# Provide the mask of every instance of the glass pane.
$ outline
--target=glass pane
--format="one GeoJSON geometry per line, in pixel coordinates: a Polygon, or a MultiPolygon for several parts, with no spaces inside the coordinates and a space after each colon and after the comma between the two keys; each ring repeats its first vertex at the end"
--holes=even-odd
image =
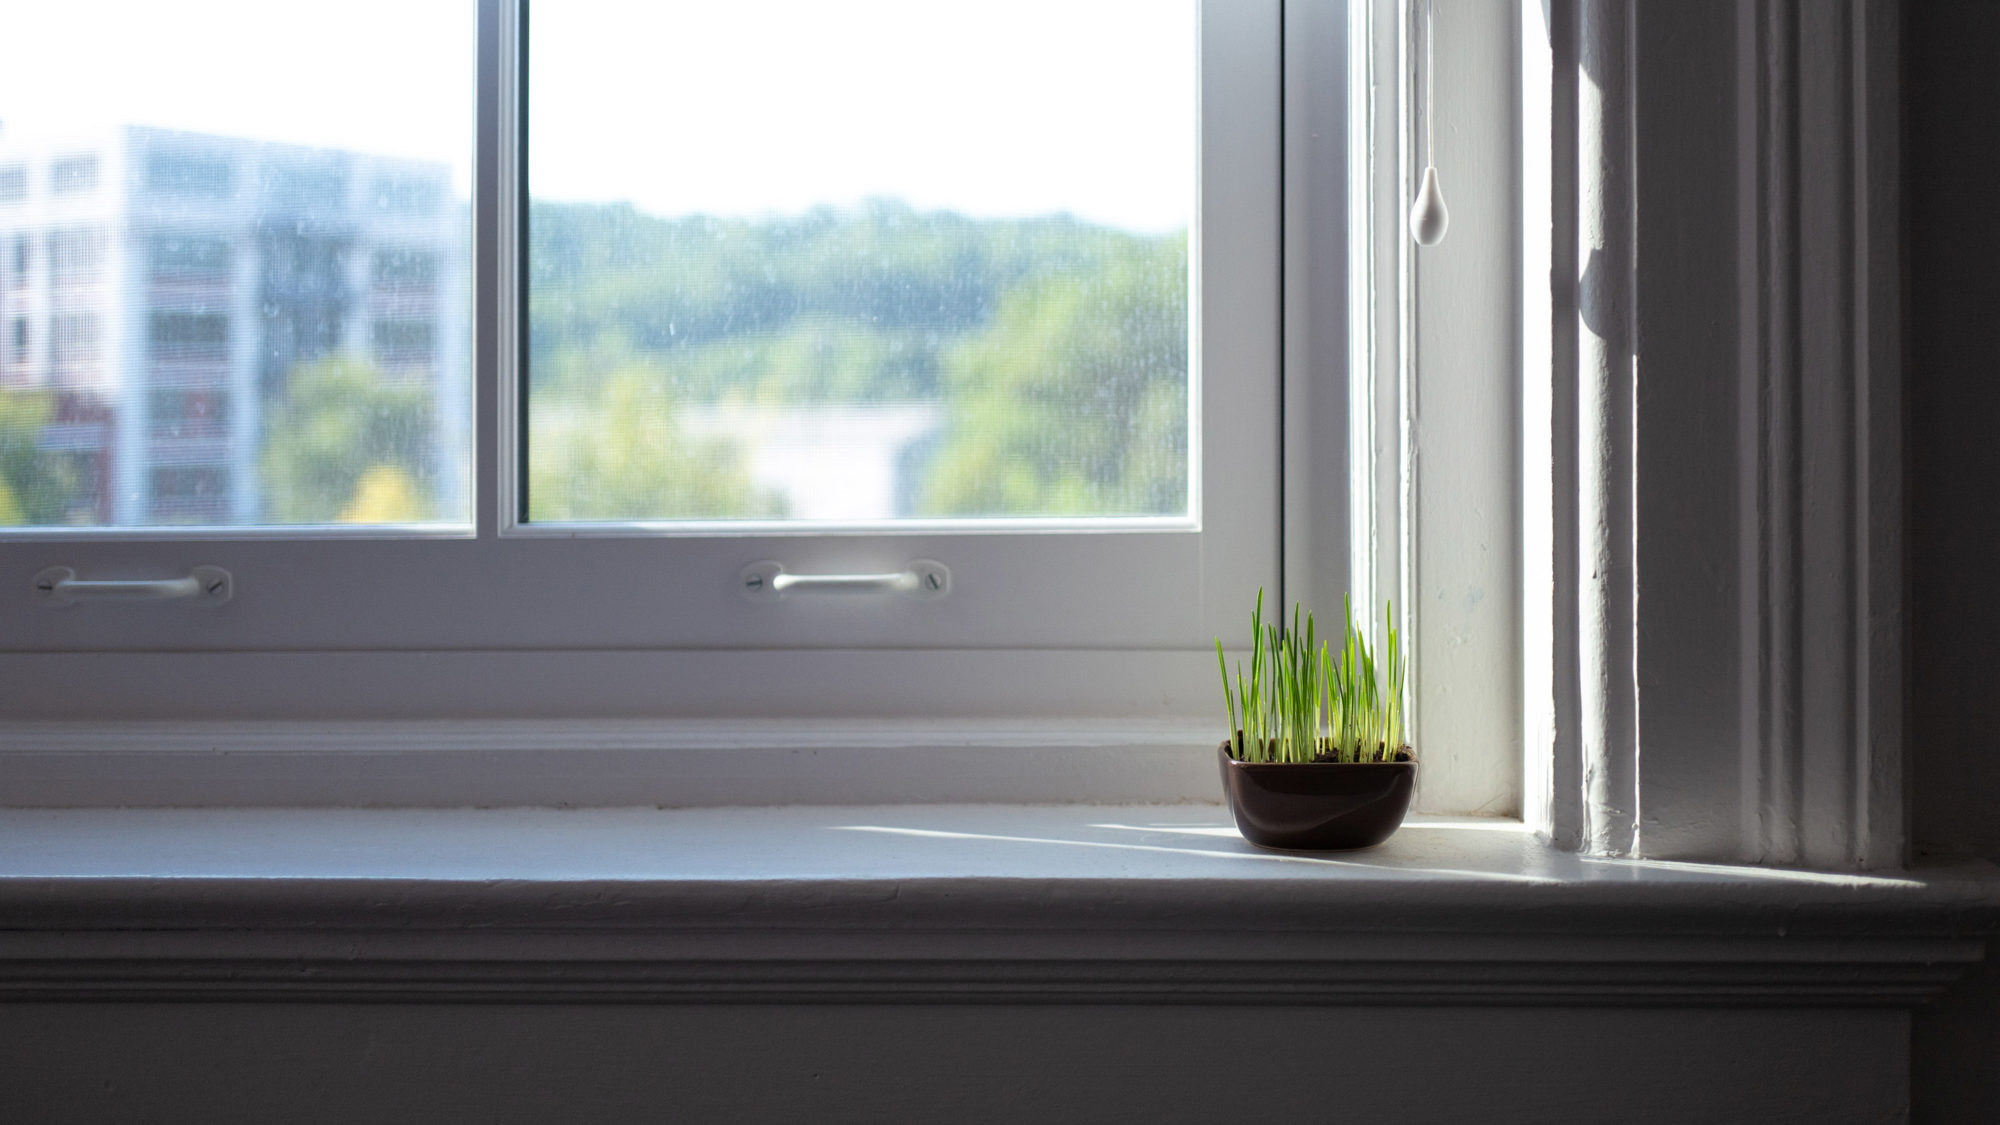
{"type": "Polygon", "coordinates": [[[472,403],[469,250],[475,20],[471,2],[351,2],[333,8],[258,0],[65,4],[0,0],[0,25],[11,48],[0,70],[0,526],[95,526],[469,523],[472,403]]]}
{"type": "Polygon", "coordinates": [[[850,522],[971,517],[1189,516],[1189,232],[1195,193],[1195,13],[1191,0],[1033,0],[995,5],[906,0],[759,2],[571,0],[531,8],[527,517],[550,521],[795,519],[850,522]]]}

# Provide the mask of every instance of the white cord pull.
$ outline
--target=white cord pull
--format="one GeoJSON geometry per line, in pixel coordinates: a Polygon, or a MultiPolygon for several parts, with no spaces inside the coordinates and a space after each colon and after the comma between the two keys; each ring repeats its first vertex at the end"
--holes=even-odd
{"type": "Polygon", "coordinates": [[[1426,151],[1426,162],[1418,194],[1411,207],[1408,222],[1412,238],[1422,246],[1433,246],[1442,241],[1448,227],[1449,214],[1439,186],[1434,156],[1433,29],[1431,13],[1427,10],[1424,27],[1424,128],[1426,151]]]}
{"type": "Polygon", "coordinates": [[[65,566],[52,566],[34,575],[33,586],[36,597],[52,606],[64,606],[86,601],[152,601],[189,600],[205,606],[215,606],[227,602],[233,596],[233,580],[228,570],[213,566],[197,566],[187,577],[155,580],[85,580],[77,578],[75,569],[65,566]]]}
{"type": "Polygon", "coordinates": [[[943,598],[950,590],[950,572],[943,564],[932,560],[914,560],[904,571],[885,573],[824,574],[811,575],[788,573],[780,562],[767,560],[749,564],[739,573],[739,591],[748,599],[761,601],[778,599],[790,593],[826,592],[837,593],[894,593],[924,600],[943,598]]]}

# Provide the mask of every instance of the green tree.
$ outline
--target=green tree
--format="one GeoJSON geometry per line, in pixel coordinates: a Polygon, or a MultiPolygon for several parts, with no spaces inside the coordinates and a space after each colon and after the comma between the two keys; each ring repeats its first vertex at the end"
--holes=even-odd
{"type": "Polygon", "coordinates": [[[755,488],[735,448],[721,441],[691,439],[675,427],[670,375],[654,367],[632,364],[613,371],[592,386],[539,398],[532,408],[528,443],[530,519],[552,521],[679,519],[772,517],[784,515],[780,500],[755,488]]]}
{"type": "Polygon", "coordinates": [[[266,511],[270,519],[282,523],[334,523],[357,508],[358,492],[371,469],[391,467],[416,484],[418,519],[428,518],[432,506],[424,485],[434,479],[434,405],[430,389],[422,385],[392,383],[373,365],[350,356],[336,354],[293,369],[283,397],[267,413],[262,464],[266,511]]]}
{"type": "MultiPolygon", "coordinates": [[[[530,418],[535,440],[580,465],[612,454],[589,448],[574,418],[604,411],[605,373],[632,370],[653,389],[639,397],[655,451],[681,448],[681,474],[728,467],[728,457],[688,451],[673,439],[663,403],[693,407],[937,403],[946,406],[946,427],[904,460],[917,512],[938,516],[1168,514],[1187,510],[1187,236],[1148,237],[1060,217],[984,221],[880,199],[846,211],[827,208],[779,219],[651,216],[626,205],[536,203],[530,217],[530,418]]],[[[614,498],[562,500],[576,518],[629,518],[647,513],[614,498]]],[[[531,453],[531,473],[555,474],[555,462],[531,453]]]]}
{"type": "Polygon", "coordinates": [[[1132,244],[1130,250],[1100,269],[1043,276],[1006,294],[994,323],[947,354],[943,375],[949,412],[947,425],[919,498],[919,510],[932,515],[1156,515],[1185,513],[1187,501],[1187,323],[1185,238],[1179,236],[1132,244]]]}
{"type": "Polygon", "coordinates": [[[72,503],[78,499],[79,479],[72,462],[39,447],[42,430],[55,416],[55,397],[51,392],[34,390],[0,390],[0,525],[49,525],[62,523],[72,503]]]}

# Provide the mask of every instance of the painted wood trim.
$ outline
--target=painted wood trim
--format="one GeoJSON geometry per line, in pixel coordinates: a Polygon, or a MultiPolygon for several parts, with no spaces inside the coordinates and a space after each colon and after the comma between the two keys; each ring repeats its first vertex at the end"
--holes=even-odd
{"type": "Polygon", "coordinates": [[[1577,151],[1578,183],[1578,540],[1579,707],[1585,848],[1596,855],[1633,854],[1639,815],[1637,690],[1635,678],[1636,580],[1634,550],[1634,401],[1637,301],[1635,145],[1641,142],[1631,88],[1633,19],[1626,0],[1586,0],[1580,5],[1577,151]]]}
{"type": "Polygon", "coordinates": [[[1892,0],[1760,0],[1731,7],[1560,0],[1550,5],[1555,94],[1575,97],[1575,145],[1566,145],[1566,104],[1552,122],[1554,228],[1577,230],[1577,291],[1552,280],[1556,314],[1551,431],[1552,541],[1577,543],[1578,572],[1557,571],[1546,664],[1555,721],[1546,830],[1598,854],[1805,864],[1842,869],[1894,868],[1903,862],[1900,264],[1898,5],[1892,0]],[[1564,425],[1571,400],[1578,420],[1573,482],[1564,425]],[[1577,684],[1575,735],[1565,733],[1565,691],[1577,684]],[[1560,505],[1572,484],[1580,505],[1573,518],[1560,505]],[[1579,35],[1573,59],[1561,51],[1568,27],[1579,35]],[[1572,626],[1577,663],[1566,660],[1572,626]]]}
{"type": "Polygon", "coordinates": [[[1306,960],[1269,964],[1222,960],[1114,960],[1047,962],[881,958],[741,961],[635,957],[605,961],[423,958],[381,961],[330,954],[307,958],[72,958],[0,962],[0,1001],[242,1001],[783,1004],[1035,1004],[1664,1007],[1681,1008],[1917,1007],[1942,993],[1977,959],[1977,942],[1960,947],[1911,946],[1883,959],[1767,963],[1689,951],[1685,958],[1630,957],[1607,962],[1471,959],[1453,962],[1306,960]]]}
{"type": "Polygon", "coordinates": [[[356,721],[21,722],[0,724],[0,807],[478,807],[529,806],[557,807],[924,803],[1208,803],[1220,799],[1214,759],[1222,724],[1179,720],[604,720],[356,721]]]}
{"type": "Polygon", "coordinates": [[[1558,847],[1581,849],[1584,835],[1580,622],[1579,418],[1579,276],[1584,259],[1579,250],[1580,165],[1571,156],[1578,151],[1580,61],[1578,0],[1549,0],[1543,15],[1547,54],[1524,32],[1524,46],[1534,47],[1535,68],[1524,66],[1524,82],[1536,83],[1535,100],[1547,105],[1546,136],[1541,120],[1523,120],[1524,164],[1533,159],[1545,168],[1547,193],[1523,194],[1528,217],[1523,239],[1547,235],[1547,277],[1524,279],[1542,286],[1533,305],[1544,319],[1524,324],[1523,344],[1534,349],[1523,365],[1524,394],[1533,389],[1532,402],[1546,396],[1545,410],[1525,421],[1523,449],[1524,517],[1539,521],[1524,530],[1524,581],[1538,587],[1524,596],[1524,606],[1540,610],[1524,622],[1525,714],[1541,719],[1526,747],[1527,767],[1537,779],[1537,799],[1526,815],[1558,847]]]}
{"type": "Polygon", "coordinates": [[[1956,873],[1929,887],[1674,885],[1642,870],[1615,886],[1438,880],[1417,885],[1389,868],[1302,885],[1293,881],[1039,876],[1025,869],[1018,878],[520,879],[0,879],[0,1000],[256,1000],[775,1003],[1050,1003],[1782,1007],[1913,1007],[1937,996],[1980,961],[1997,915],[1990,870],[1956,873]]]}
{"type": "Polygon", "coordinates": [[[1765,64],[1753,70],[1756,171],[1756,286],[1745,291],[1750,352],[1759,360],[1743,370],[1746,401],[1756,410],[1742,452],[1755,500],[1741,519],[1754,599],[1744,607],[1746,755],[1752,855],[1774,861],[1857,868],[1894,868],[1904,862],[1905,817],[1902,790],[1902,542],[1897,5],[1877,0],[1830,4],[1767,0],[1744,25],[1743,58],[1765,64]]]}
{"type": "Polygon", "coordinates": [[[994,805],[655,810],[17,810],[0,814],[0,997],[18,999],[385,999],[746,1002],[1272,1003],[1585,1005],[1908,1006],[1925,1000],[1982,958],[1985,936],[2000,929],[2000,874],[1981,862],[1938,863],[1895,877],[1588,858],[1557,850],[1504,823],[1419,817],[1382,848],[1336,857],[1267,852],[1243,844],[1216,808],[994,805]]]}

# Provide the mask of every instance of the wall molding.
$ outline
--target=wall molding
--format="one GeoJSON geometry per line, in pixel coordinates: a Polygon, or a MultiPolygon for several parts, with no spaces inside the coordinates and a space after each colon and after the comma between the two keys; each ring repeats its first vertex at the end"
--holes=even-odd
{"type": "Polygon", "coordinates": [[[1826,4],[1769,0],[1741,10],[1741,57],[1745,62],[1744,127],[1739,135],[1744,195],[1743,431],[1744,697],[1747,835],[1756,855],[1771,861],[1889,868],[1903,863],[1902,728],[1902,484],[1899,268],[1900,174],[1897,7],[1881,0],[1826,4]]]}
{"type": "Polygon", "coordinates": [[[689,809],[460,809],[12,810],[0,812],[0,999],[380,999],[708,1002],[1533,1005],[1908,1007],[1934,996],[1982,958],[1986,936],[2000,926],[2000,874],[1983,862],[1939,863],[1896,877],[1590,858],[1561,851],[1504,822],[1424,817],[1364,856],[1275,853],[1246,846],[1215,807],[970,805],[689,809]]]}
{"type": "Polygon", "coordinates": [[[1538,818],[1549,835],[1597,854],[1884,869],[1903,864],[1900,354],[1897,5],[1891,0],[1756,0],[1736,5],[1646,5],[1627,0],[1551,0],[1545,88],[1551,101],[1547,198],[1527,201],[1550,214],[1559,269],[1551,275],[1553,356],[1545,473],[1531,456],[1528,488],[1548,488],[1542,537],[1557,558],[1552,603],[1538,620],[1532,713],[1550,716],[1537,739],[1553,752],[1538,818]]]}
{"type": "Polygon", "coordinates": [[[1941,994],[1983,955],[1981,942],[1873,947],[1872,955],[1771,961],[1689,946],[1676,957],[1530,961],[1478,956],[1452,962],[1311,960],[1256,964],[1225,960],[1108,960],[1048,962],[988,959],[873,958],[860,960],[731,961],[682,959],[536,960],[293,958],[62,958],[0,961],[0,1001],[251,1001],[788,1004],[1052,1004],[1429,1006],[1798,1007],[1914,1007],[1941,994]]]}
{"type": "Polygon", "coordinates": [[[1607,855],[1635,855],[1640,811],[1638,701],[1636,678],[1637,590],[1635,464],[1638,303],[1637,193],[1636,150],[1641,135],[1634,90],[1636,18],[1624,0],[1584,0],[1579,9],[1576,64],[1589,78],[1577,84],[1577,307],[1578,323],[1575,401],[1577,518],[1578,731],[1583,786],[1581,836],[1586,851],[1607,855]]]}

